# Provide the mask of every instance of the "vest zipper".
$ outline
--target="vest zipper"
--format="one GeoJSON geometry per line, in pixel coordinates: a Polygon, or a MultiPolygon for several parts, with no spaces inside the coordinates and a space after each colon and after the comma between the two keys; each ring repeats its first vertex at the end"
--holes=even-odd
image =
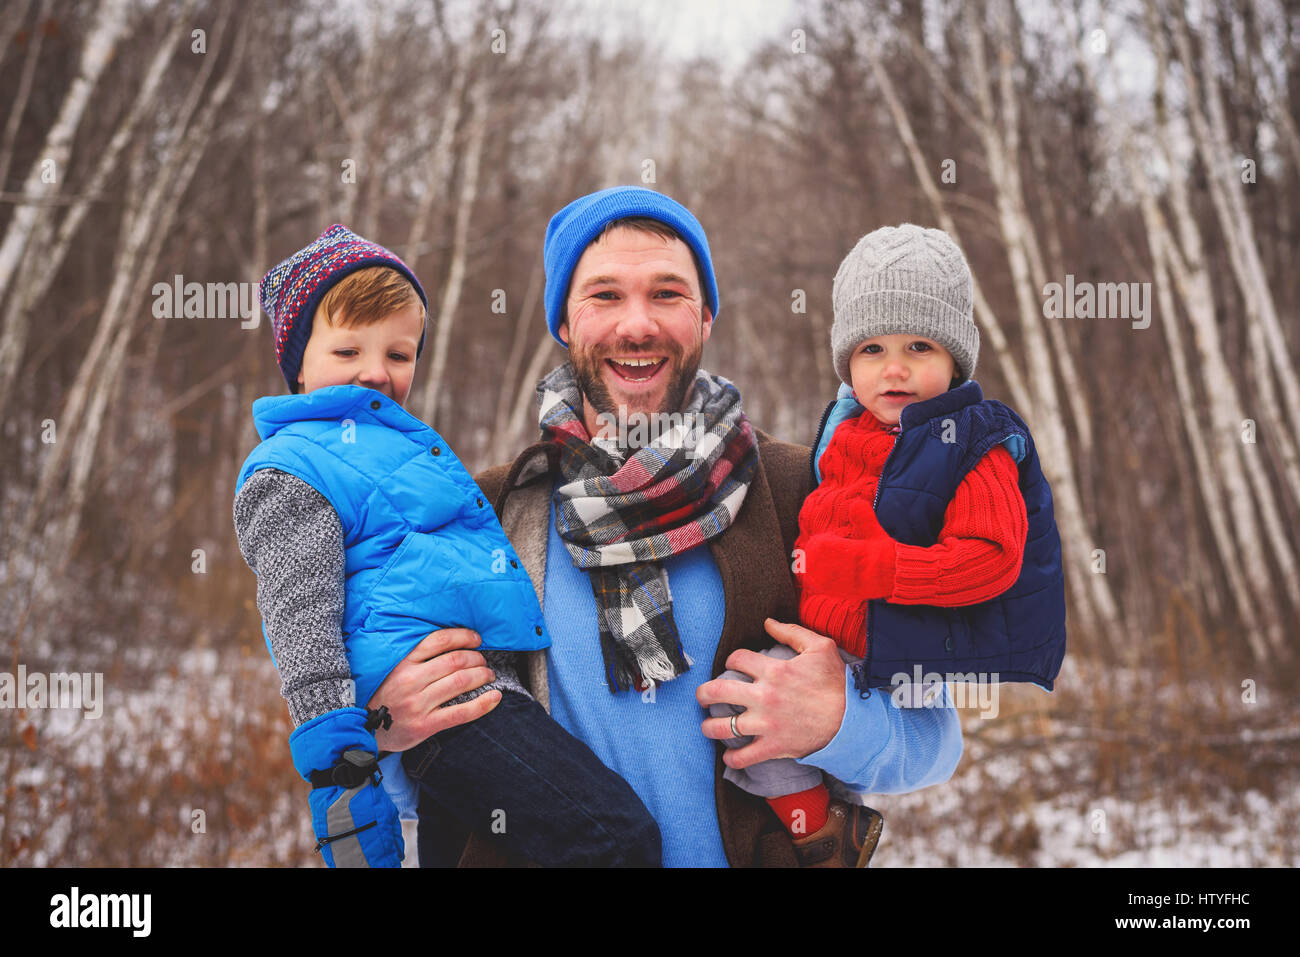
{"type": "MultiPolygon", "coordinates": [[[[870,673],[870,663],[873,647],[870,637],[871,631],[872,606],[877,599],[869,599],[865,621],[866,655],[858,667],[862,669],[860,673],[863,681],[869,681],[870,673]]],[[[873,513],[876,509],[884,482],[884,478],[889,462],[902,434],[901,416],[900,415],[899,431],[895,434],[891,448],[882,466],[881,473],[873,500],[873,513]]],[[[870,697],[870,688],[859,689],[860,698],[866,699],[870,697]]]]}

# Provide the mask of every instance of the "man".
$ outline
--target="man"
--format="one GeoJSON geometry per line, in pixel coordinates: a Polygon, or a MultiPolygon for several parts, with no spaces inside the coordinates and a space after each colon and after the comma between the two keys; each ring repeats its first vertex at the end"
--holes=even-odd
{"type": "MultiPolygon", "coordinates": [[[[809,449],[776,440],[749,426],[734,385],[697,367],[718,312],[718,292],[704,230],[686,208],[651,190],[622,186],[579,198],[552,217],[545,243],[547,321],[553,334],[571,357],[539,384],[543,439],[510,463],[476,475],[538,590],[553,646],[531,658],[526,683],[556,719],[632,785],[661,826],[665,865],[735,866],[843,863],[862,836],[857,810],[840,804],[838,824],[794,843],[763,802],[722,781],[723,763],[739,769],[772,757],[795,757],[824,770],[852,793],[904,792],[948,779],[961,755],[960,727],[952,707],[898,709],[887,693],[861,698],[832,641],[795,624],[797,601],[789,564],[800,506],[810,487],[809,449]],[[639,450],[601,439],[613,421],[633,432],[647,422],[689,426],[690,442],[667,440],[639,450]],[[704,718],[702,709],[720,701],[746,708],[737,719],[704,718]],[[768,659],[753,651],[778,640],[797,654],[789,660],[768,659]],[[713,740],[753,735],[753,743],[721,755],[713,740]],[[729,667],[754,677],[752,683],[709,678],[729,667]]],[[[493,707],[497,696],[491,692],[445,710],[437,707],[490,675],[464,629],[436,633],[392,673],[369,704],[389,707],[395,726],[378,744],[395,750],[493,707]]],[[[466,860],[485,860],[482,846],[472,841],[466,860]]]]}

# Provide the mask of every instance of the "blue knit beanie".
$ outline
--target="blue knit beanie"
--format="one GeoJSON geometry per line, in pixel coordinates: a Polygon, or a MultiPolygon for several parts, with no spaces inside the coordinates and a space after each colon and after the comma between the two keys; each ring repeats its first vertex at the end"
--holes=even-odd
{"type": "Polygon", "coordinates": [[[673,228],[693,251],[700,267],[703,296],[715,320],[719,311],[718,291],[706,235],[698,220],[685,207],[663,194],[641,187],[622,186],[605,189],[582,197],[572,202],[554,215],[549,222],[544,243],[544,263],[546,276],[545,303],[547,323],[553,337],[564,346],[557,332],[565,317],[565,305],[573,272],[584,251],[610,222],[631,217],[646,217],[663,223],[673,228]]]}
{"type": "MultiPolygon", "coordinates": [[[[411,283],[427,312],[427,297],[420,283],[404,262],[388,249],[364,239],[340,224],[335,224],[310,244],[271,269],[262,280],[259,287],[262,308],[271,319],[275,336],[276,358],[291,392],[298,392],[297,377],[311,332],[315,312],[328,290],[348,275],[364,268],[379,266],[394,269],[411,283]]],[[[417,348],[417,360],[424,344],[423,328],[417,348]]]]}

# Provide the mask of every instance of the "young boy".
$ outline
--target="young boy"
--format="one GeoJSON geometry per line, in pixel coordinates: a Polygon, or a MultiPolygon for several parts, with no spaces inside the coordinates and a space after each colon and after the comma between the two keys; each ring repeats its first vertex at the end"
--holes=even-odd
{"type": "MultiPolygon", "coordinates": [[[[963,675],[986,681],[1032,681],[1050,691],[1065,652],[1065,607],[1060,545],[1048,489],[1028,429],[1018,415],[998,401],[985,400],[973,376],[980,344],[972,313],[973,281],[963,253],[945,232],[907,224],[877,230],[862,238],[841,264],[834,279],[832,345],[835,369],[844,385],[824,416],[812,457],[814,487],[801,510],[795,562],[802,625],[836,640],[862,694],[893,685],[895,703],[921,703],[913,674],[963,675]]],[[[790,831],[803,866],[865,866],[881,830],[878,813],[833,800],[818,770],[788,758],[725,772],[726,779],[765,799],[790,831]]],[[[713,716],[732,716],[732,747],[744,746],[742,709],[714,705],[713,716]]],[[[790,658],[792,651],[779,645],[765,653],[790,658]]]]}
{"type": "Polygon", "coordinates": [[[424,338],[426,295],[413,274],[393,253],[337,225],[269,272],[260,285],[263,308],[273,320],[277,360],[293,395],[261,398],[252,407],[261,442],[241,468],[234,509],[240,551],[258,577],[258,604],[296,730],[289,739],[295,768],[312,786],[309,798],[318,846],[329,866],[397,866],[404,853],[397,806],[409,813],[416,801],[421,828],[450,823],[498,837],[507,849],[540,864],[659,865],[659,829],[629,785],[553,721],[520,684],[509,654],[490,654],[497,681],[450,704],[496,688],[503,696],[492,711],[380,762],[374,731],[392,723],[386,708],[366,709],[387,673],[433,630],[465,626],[481,635],[483,650],[536,650],[550,645],[532,583],[481,492],[441,436],[403,409],[424,338]]]}

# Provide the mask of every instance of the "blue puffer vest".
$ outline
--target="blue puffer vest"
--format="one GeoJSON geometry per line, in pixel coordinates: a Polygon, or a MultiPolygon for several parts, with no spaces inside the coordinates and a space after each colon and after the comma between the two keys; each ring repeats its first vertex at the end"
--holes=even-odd
{"type": "Polygon", "coordinates": [[[430,428],[381,392],[347,384],[302,394],[259,398],[252,404],[255,423],[262,440],[241,467],[236,490],[258,469],[274,468],[298,477],[322,494],[336,510],[342,525],[346,560],[346,599],[343,633],[359,705],[364,706],[389,672],[428,632],[445,627],[467,627],[481,634],[483,649],[535,650],[551,644],[531,581],[497,520],[492,507],[448,445],[430,428]]]}
{"type": "MultiPolygon", "coordinates": [[[[892,686],[899,673],[914,681],[918,664],[921,674],[982,676],[983,681],[1028,681],[1051,691],[1065,654],[1065,600],[1061,545],[1054,517],[1051,491],[1041,469],[1033,440],[1022,418],[1000,401],[984,400],[978,383],[972,380],[935,398],[905,406],[900,419],[901,430],[884,465],[874,505],[882,528],[901,543],[925,547],[937,544],[947,508],[963,478],[993,446],[1003,444],[1019,464],[1019,487],[1026,503],[1029,526],[1021,573],[1013,586],[998,597],[979,604],[951,608],[892,604],[884,600],[870,600],[867,619],[868,657],[854,668],[859,690],[892,686]]],[[[813,484],[820,483],[819,461],[838,425],[864,411],[844,384],[824,415],[812,454],[813,484]]]]}

